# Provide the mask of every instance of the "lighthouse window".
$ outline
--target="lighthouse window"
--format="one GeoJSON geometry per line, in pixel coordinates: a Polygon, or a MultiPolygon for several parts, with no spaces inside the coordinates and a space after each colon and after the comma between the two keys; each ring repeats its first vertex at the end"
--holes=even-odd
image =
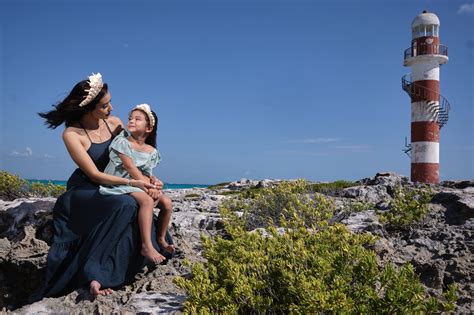
{"type": "Polygon", "coordinates": [[[412,30],[412,37],[415,38],[422,36],[424,36],[420,34],[420,29],[421,25],[417,25],[419,26],[415,26],[412,30]]]}
{"type": "Polygon", "coordinates": [[[412,34],[413,38],[415,38],[427,36],[434,36],[434,28],[433,30],[434,25],[418,25],[412,29],[412,34]]]}
{"type": "Polygon", "coordinates": [[[436,36],[435,33],[435,25],[426,25],[426,36],[436,36]]]}
{"type": "Polygon", "coordinates": [[[439,36],[439,26],[434,24],[429,24],[431,25],[419,25],[412,28],[412,38],[415,38],[427,36],[439,36]]]}

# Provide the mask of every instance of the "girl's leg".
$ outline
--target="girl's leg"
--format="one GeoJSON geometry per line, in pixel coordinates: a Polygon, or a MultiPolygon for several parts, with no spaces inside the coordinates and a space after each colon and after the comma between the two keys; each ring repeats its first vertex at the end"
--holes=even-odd
{"type": "Polygon", "coordinates": [[[170,198],[164,194],[161,194],[158,200],[157,206],[160,210],[158,217],[157,238],[158,243],[163,249],[171,254],[174,253],[175,249],[174,246],[167,243],[165,237],[171,217],[172,211],[172,202],[170,198]]]}
{"type": "Polygon", "coordinates": [[[165,257],[160,254],[153,246],[151,239],[151,234],[153,215],[153,209],[154,203],[153,199],[144,192],[134,192],[129,194],[139,203],[138,221],[140,229],[140,233],[142,244],[141,254],[156,264],[160,263],[165,260],[165,257]]]}

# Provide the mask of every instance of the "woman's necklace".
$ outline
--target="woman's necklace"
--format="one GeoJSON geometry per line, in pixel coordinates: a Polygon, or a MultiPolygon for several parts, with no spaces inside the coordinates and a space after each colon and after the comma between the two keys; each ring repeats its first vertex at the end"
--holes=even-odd
{"type": "Polygon", "coordinates": [[[100,119],[99,121],[99,125],[97,129],[98,130],[89,130],[98,137],[100,142],[102,142],[101,133],[101,128],[100,119]]]}

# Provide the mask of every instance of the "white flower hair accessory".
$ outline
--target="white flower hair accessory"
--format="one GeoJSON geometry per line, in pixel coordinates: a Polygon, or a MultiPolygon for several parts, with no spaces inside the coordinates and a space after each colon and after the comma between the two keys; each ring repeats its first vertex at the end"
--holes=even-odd
{"type": "Polygon", "coordinates": [[[140,104],[135,106],[134,110],[138,109],[144,111],[147,115],[149,119],[151,126],[154,127],[155,125],[155,119],[152,113],[150,106],[147,104],[140,104]]]}
{"type": "Polygon", "coordinates": [[[93,72],[92,75],[88,76],[89,85],[90,87],[89,89],[84,91],[88,92],[87,97],[79,104],[79,108],[85,106],[95,99],[102,89],[103,85],[102,77],[100,73],[95,74],[93,72]]]}

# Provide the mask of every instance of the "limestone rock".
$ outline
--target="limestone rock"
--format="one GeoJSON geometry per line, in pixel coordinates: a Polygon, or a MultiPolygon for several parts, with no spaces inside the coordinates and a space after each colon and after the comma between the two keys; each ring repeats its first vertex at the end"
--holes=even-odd
{"type": "Polygon", "coordinates": [[[369,211],[358,212],[350,214],[348,218],[342,220],[341,223],[345,224],[349,230],[357,233],[362,232],[370,232],[375,235],[383,236],[383,226],[379,222],[378,217],[374,210],[367,210],[369,211]]]}
{"type": "MultiPolygon", "coordinates": [[[[218,212],[219,205],[229,197],[222,194],[231,190],[242,190],[255,187],[260,188],[278,184],[279,180],[256,180],[242,179],[212,190],[201,188],[177,190],[168,190],[164,192],[172,199],[174,211],[169,229],[177,246],[176,257],[164,264],[152,269],[146,268],[136,276],[134,281],[116,290],[113,295],[94,298],[84,289],[79,289],[65,296],[57,298],[47,298],[32,304],[26,304],[29,296],[43,280],[47,252],[52,236],[52,210],[55,198],[24,198],[9,202],[0,200],[0,309],[21,314],[70,313],[110,313],[125,314],[148,313],[180,313],[187,292],[174,285],[173,280],[176,276],[188,276],[191,270],[182,264],[185,258],[193,262],[204,261],[200,239],[201,234],[214,235],[222,230],[223,224],[218,212]]],[[[356,233],[369,232],[379,237],[373,247],[381,264],[390,263],[400,266],[405,263],[411,263],[422,282],[431,294],[440,295],[449,283],[458,282],[459,296],[456,313],[473,313],[474,269],[473,261],[474,243],[473,239],[474,223],[474,181],[452,181],[430,186],[436,194],[431,201],[429,215],[420,223],[409,228],[401,230],[388,229],[379,222],[376,209],[385,209],[393,197],[394,189],[400,185],[410,187],[416,186],[405,177],[392,173],[379,173],[372,177],[361,179],[358,186],[347,188],[335,200],[338,211],[331,223],[340,222],[356,233]],[[374,209],[359,211],[353,206],[357,202],[374,204],[374,209]]]]}

